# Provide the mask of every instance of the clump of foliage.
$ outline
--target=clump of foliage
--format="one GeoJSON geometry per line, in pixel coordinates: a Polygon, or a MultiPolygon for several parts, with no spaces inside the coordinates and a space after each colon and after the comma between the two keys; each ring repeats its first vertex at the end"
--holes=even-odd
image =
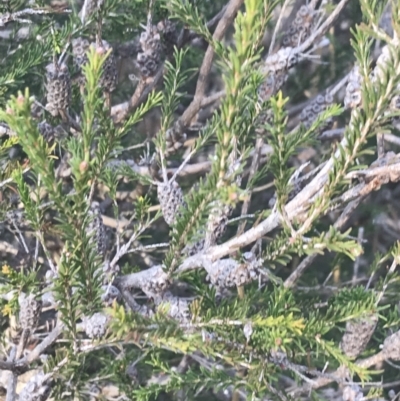
{"type": "Polygon", "coordinates": [[[92,0],[49,3],[18,0],[0,4],[0,67],[1,257],[0,287],[2,343],[0,386],[4,387],[7,400],[86,399],[202,399],[243,400],[316,398],[353,400],[397,398],[400,351],[398,271],[400,248],[396,194],[400,177],[399,137],[400,97],[400,8],[396,1],[329,1],[231,0],[224,2],[168,0],[136,1],[92,0]]]}

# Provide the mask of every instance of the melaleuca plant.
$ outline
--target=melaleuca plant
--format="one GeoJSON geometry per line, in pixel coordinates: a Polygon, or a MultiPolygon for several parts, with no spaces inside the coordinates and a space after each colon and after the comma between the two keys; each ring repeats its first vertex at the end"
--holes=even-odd
{"type": "Polygon", "coordinates": [[[7,1],[0,6],[0,133],[1,337],[0,384],[9,400],[78,399],[177,400],[186,399],[258,400],[283,399],[397,399],[400,352],[398,267],[400,260],[397,195],[400,167],[398,128],[400,85],[400,8],[396,1],[330,1],[230,0],[225,2],[84,0],[45,5],[41,2],[7,1]]]}

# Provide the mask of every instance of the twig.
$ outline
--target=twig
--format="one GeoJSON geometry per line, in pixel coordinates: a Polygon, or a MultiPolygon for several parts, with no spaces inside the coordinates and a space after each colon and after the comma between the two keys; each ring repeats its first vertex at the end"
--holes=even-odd
{"type": "Polygon", "coordinates": [[[30,254],[30,252],[25,240],[15,221],[12,218],[12,224],[18,235],[20,242],[23,246],[26,254],[30,254]]]}
{"type": "Polygon", "coordinates": [[[334,10],[320,27],[313,32],[301,45],[294,49],[295,54],[299,54],[305,52],[308,48],[314,44],[317,38],[325,33],[333,23],[339,15],[342,10],[350,0],[341,0],[334,10]]]}
{"type": "MultiPolygon", "coordinates": [[[[199,37],[199,36],[196,32],[190,31],[183,29],[178,41],[178,47],[182,47],[189,42],[191,42],[195,39],[199,37]]],[[[209,30],[212,30],[224,15],[227,7],[227,5],[224,5],[221,9],[212,19],[208,21],[206,25],[209,30]]]]}
{"type": "MultiPolygon", "coordinates": [[[[223,244],[209,248],[204,256],[202,253],[186,258],[176,271],[178,274],[187,271],[203,267],[239,249],[252,243],[279,226],[280,220],[278,213],[274,212],[267,218],[258,225],[252,228],[243,234],[228,241],[223,244]]],[[[391,169],[391,174],[380,175],[382,167],[374,168],[375,172],[380,171],[375,178],[368,182],[359,186],[358,197],[346,207],[342,214],[335,224],[335,228],[341,228],[346,222],[363,197],[380,187],[383,181],[387,182],[390,180],[400,180],[400,162],[394,165],[384,166],[391,169]]],[[[310,193],[316,193],[326,178],[327,168],[331,166],[331,161],[328,161],[324,167],[316,177],[290,202],[286,206],[287,215],[292,220],[295,216],[300,222],[304,211],[309,207],[310,197],[310,193]]],[[[161,266],[156,266],[142,272],[120,277],[116,279],[121,285],[129,287],[136,286],[140,288],[144,280],[145,281],[153,280],[157,277],[161,277],[164,273],[161,266]]],[[[305,259],[304,263],[298,267],[291,277],[288,278],[285,286],[291,287],[315,256],[313,255],[305,259]]]]}
{"type": "MultiPolygon", "coordinates": [[[[334,381],[332,378],[322,377],[318,378],[312,386],[305,385],[301,387],[298,387],[290,392],[292,396],[293,395],[297,395],[308,392],[312,389],[317,389],[326,385],[334,381]]],[[[384,352],[380,352],[370,357],[356,362],[356,365],[362,368],[368,368],[378,364],[385,360],[385,356],[384,352]]],[[[333,375],[339,377],[343,377],[344,373],[343,369],[339,367],[333,375]]]]}
{"type": "MultiPolygon", "coordinates": [[[[302,219],[302,215],[310,208],[310,202],[314,202],[314,197],[322,191],[327,180],[336,158],[340,156],[340,149],[347,147],[347,139],[343,137],[339,148],[331,157],[315,178],[286,205],[286,212],[290,219],[296,216],[300,222],[302,219]]],[[[230,253],[248,245],[255,241],[279,226],[280,218],[279,213],[273,212],[270,216],[263,221],[240,236],[232,239],[221,245],[212,247],[208,249],[207,253],[210,259],[214,261],[230,253]]],[[[393,171],[393,176],[380,176],[376,181],[372,180],[370,183],[370,188],[365,188],[366,191],[376,190],[383,182],[398,178],[396,174],[400,173],[398,165],[397,172],[393,171]]],[[[361,131],[361,138],[365,137],[370,130],[374,120],[374,116],[372,116],[365,121],[361,131]]],[[[393,166],[388,166],[386,173],[390,172],[394,170],[393,166]]],[[[185,263],[184,261],[180,269],[184,269],[185,263]]],[[[312,223],[309,217],[307,224],[312,223]]]]}
{"type": "Polygon", "coordinates": [[[340,129],[335,129],[327,130],[321,133],[318,137],[319,140],[323,141],[325,140],[329,140],[342,139],[345,129],[343,128],[338,128],[340,129]]]}
{"type": "Polygon", "coordinates": [[[201,103],[201,107],[203,108],[225,96],[226,92],[225,90],[223,90],[216,92],[209,96],[204,98],[201,103]]]}
{"type": "Polygon", "coordinates": [[[12,13],[5,13],[0,16],[0,27],[4,27],[7,24],[14,21],[19,22],[28,23],[32,23],[32,21],[20,18],[23,16],[26,15],[39,15],[55,13],[69,13],[73,12],[69,9],[65,9],[60,12],[57,12],[51,9],[37,9],[28,8],[12,13]]]}
{"type": "Polygon", "coordinates": [[[124,299],[126,303],[132,310],[141,314],[145,316],[150,316],[154,313],[148,307],[144,305],[140,305],[136,302],[134,298],[128,289],[123,289],[121,292],[124,299]]]}
{"type": "MultiPolygon", "coordinates": [[[[248,182],[250,185],[253,178],[258,170],[260,158],[261,150],[264,143],[263,138],[259,137],[256,141],[255,148],[248,178],[248,182]]],[[[252,191],[249,188],[247,196],[242,206],[241,213],[242,216],[247,214],[250,205],[251,199],[251,195],[252,191]]],[[[238,227],[237,236],[243,234],[246,225],[246,221],[242,221],[238,227]]]]}
{"type": "Polygon", "coordinates": [[[131,246],[132,242],[139,238],[142,233],[156,220],[157,216],[156,214],[156,216],[149,220],[142,226],[138,228],[138,230],[133,233],[129,239],[126,244],[125,244],[119,248],[116,254],[110,263],[110,268],[113,268],[124,255],[128,253],[129,249],[131,246]]]}
{"type": "Polygon", "coordinates": [[[150,245],[142,246],[135,248],[130,249],[127,253],[126,251],[127,254],[132,253],[154,249],[161,248],[169,247],[171,245],[168,243],[160,243],[158,244],[154,244],[150,245]]]}
{"type": "MultiPolygon", "coordinates": [[[[360,264],[360,256],[358,256],[355,261],[353,265],[353,271],[352,284],[355,285],[357,281],[359,268],[360,264]]],[[[359,227],[357,241],[359,245],[362,243],[364,235],[364,227],[359,227]]]]}
{"type": "Polygon", "coordinates": [[[91,0],[84,0],[84,2],[80,12],[81,23],[84,24],[87,16],[87,10],[89,6],[89,2],[90,3],[93,1],[91,0]]]}
{"type": "Polygon", "coordinates": [[[38,359],[43,352],[52,344],[56,341],[62,332],[64,328],[64,324],[59,321],[57,325],[47,337],[39,344],[25,357],[20,359],[16,362],[16,366],[20,367],[21,366],[26,366],[38,359]]]}
{"type": "MultiPolygon", "coordinates": [[[[307,269],[319,254],[315,253],[306,257],[297,267],[284,282],[284,287],[288,288],[292,288],[299,279],[303,274],[306,269],[307,269]]],[[[362,198],[357,199],[359,200],[354,201],[347,205],[347,206],[339,218],[333,226],[337,229],[341,229],[349,219],[352,213],[358,206],[362,199],[362,198]]]]}
{"type": "MultiPolygon", "coordinates": [[[[189,126],[194,116],[200,109],[202,105],[202,100],[203,100],[214,55],[214,50],[212,45],[210,44],[207,49],[200,69],[195,92],[194,99],[179,119],[180,124],[176,125],[183,128],[189,126]]],[[[243,3],[243,0],[230,0],[223,15],[218,24],[213,35],[213,40],[221,40],[232,21],[243,3]]]]}
{"type": "Polygon", "coordinates": [[[186,157],[177,169],[169,181],[171,183],[175,181],[177,177],[180,173],[185,167],[196,152],[196,148],[194,148],[186,157]]]}
{"type": "Polygon", "coordinates": [[[164,70],[163,64],[159,69],[154,77],[150,80],[146,80],[141,79],[136,87],[135,91],[130,100],[114,106],[111,109],[111,115],[115,123],[117,124],[123,121],[131,111],[138,107],[147,97],[147,96],[154,88],[158,83],[162,77],[164,70]]]}
{"type": "MultiPolygon", "coordinates": [[[[0,188],[1,188],[6,185],[14,181],[15,180],[11,177],[1,182],[0,183],[0,188]]],[[[25,168],[22,172],[22,174],[24,174],[29,171],[30,171],[30,167],[25,168]]]]}
{"type": "Polygon", "coordinates": [[[395,145],[400,146],[400,138],[397,136],[389,133],[385,133],[384,138],[383,136],[384,141],[395,144],[395,145]]]}
{"type": "Polygon", "coordinates": [[[10,370],[10,371],[14,369],[15,367],[14,361],[0,361],[0,369],[3,370],[10,370]]]}
{"type": "Polygon", "coordinates": [[[379,303],[383,297],[383,296],[386,291],[389,284],[388,279],[389,276],[393,274],[398,264],[397,263],[396,259],[395,257],[391,265],[387,274],[386,275],[382,289],[379,293],[378,297],[377,298],[376,304],[380,304],[379,303]]]}
{"type": "MultiPolygon", "coordinates": [[[[18,380],[18,376],[16,372],[12,372],[10,376],[8,384],[7,389],[6,401],[15,401],[16,399],[16,389],[18,380]]],[[[11,349],[9,359],[14,362],[17,356],[17,349],[14,345],[11,349]]]]}
{"type": "MultiPolygon", "coordinates": [[[[212,163],[209,161],[205,161],[192,164],[187,164],[182,167],[182,165],[176,168],[167,168],[167,175],[176,175],[180,177],[184,177],[189,175],[203,173],[209,171],[212,163]],[[175,173],[179,170],[178,174],[175,173]]],[[[144,176],[150,176],[149,168],[146,166],[141,166],[137,164],[134,160],[120,160],[116,159],[108,162],[108,167],[128,167],[134,172],[144,176]]],[[[261,156],[266,156],[272,154],[272,146],[264,144],[261,150],[261,156]]],[[[255,150],[251,151],[249,156],[254,155],[255,150]]],[[[256,190],[256,189],[252,192],[257,192],[261,189],[256,190]]]]}
{"type": "Polygon", "coordinates": [[[274,28],[273,34],[271,40],[271,41],[268,52],[268,56],[270,56],[271,55],[274,48],[277,34],[280,28],[284,13],[290,1],[291,0],[285,0],[285,1],[281,8],[278,19],[274,28]]]}

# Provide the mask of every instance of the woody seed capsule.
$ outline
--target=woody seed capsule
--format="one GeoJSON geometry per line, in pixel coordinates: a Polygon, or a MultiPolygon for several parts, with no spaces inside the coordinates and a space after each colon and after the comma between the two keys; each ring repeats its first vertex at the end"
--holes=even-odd
{"type": "Polygon", "coordinates": [[[289,29],[285,34],[282,42],[284,47],[296,47],[303,42],[309,37],[311,32],[314,27],[316,22],[315,19],[316,14],[315,10],[307,5],[302,5],[298,11],[295,18],[291,24],[289,29]]]}
{"type": "Polygon", "coordinates": [[[364,351],[374,332],[379,318],[375,315],[369,315],[369,316],[359,319],[352,320],[346,323],[346,330],[341,342],[340,347],[345,354],[350,358],[354,358],[361,354],[364,351]]]}
{"type": "MultiPolygon", "coordinates": [[[[311,126],[321,113],[326,110],[327,107],[333,103],[333,97],[328,92],[324,95],[319,95],[307,106],[305,108],[300,115],[300,120],[308,130],[311,126]]],[[[332,122],[332,118],[328,118],[320,129],[326,129],[332,122]]]]}
{"type": "Polygon", "coordinates": [[[91,216],[91,220],[88,226],[87,230],[87,234],[91,236],[91,243],[95,244],[97,251],[101,256],[105,255],[107,243],[106,242],[106,230],[103,221],[101,213],[100,206],[98,202],[93,202],[89,211],[89,215],[91,216]]]}
{"type": "Polygon", "coordinates": [[[103,40],[100,48],[97,44],[93,43],[90,45],[102,53],[109,53],[103,65],[103,71],[99,81],[100,86],[107,92],[112,92],[116,89],[118,77],[118,73],[117,68],[115,56],[114,52],[110,44],[104,40],[103,40]]]}
{"type": "Polygon", "coordinates": [[[141,34],[140,41],[142,52],[138,53],[136,63],[142,76],[145,78],[154,76],[154,75],[160,66],[162,61],[162,49],[161,38],[159,33],[157,27],[153,26],[151,29],[147,30],[141,34]]]}
{"type": "Polygon", "coordinates": [[[183,193],[180,187],[175,180],[171,183],[165,183],[159,184],[157,188],[158,200],[159,200],[164,219],[168,225],[173,225],[176,219],[179,214],[179,209],[184,206],[183,193]]]}
{"type": "Polygon", "coordinates": [[[157,28],[161,35],[163,50],[166,55],[171,55],[173,52],[174,46],[177,44],[178,38],[177,24],[173,22],[168,19],[164,19],[157,24],[157,28]]]}
{"type": "Polygon", "coordinates": [[[22,329],[29,330],[33,331],[37,327],[39,320],[42,307],[42,303],[40,300],[36,300],[34,294],[27,295],[23,293],[19,297],[19,304],[20,308],[19,315],[19,321],[22,329]]]}
{"type": "Polygon", "coordinates": [[[57,116],[60,110],[67,110],[71,100],[71,82],[68,67],[64,63],[59,66],[56,64],[52,63],[46,66],[46,77],[47,103],[46,108],[50,111],[52,115],[57,116]]]}
{"type": "Polygon", "coordinates": [[[262,102],[266,101],[272,96],[279,91],[288,78],[288,70],[298,62],[298,56],[294,53],[292,47],[286,47],[281,49],[277,52],[267,57],[261,69],[261,71],[265,77],[264,82],[259,86],[258,91],[259,100],[262,102]]]}
{"type": "Polygon", "coordinates": [[[49,380],[48,375],[45,375],[42,371],[32,377],[25,386],[19,395],[18,400],[21,401],[45,401],[49,397],[51,390],[49,384],[49,380]]]}

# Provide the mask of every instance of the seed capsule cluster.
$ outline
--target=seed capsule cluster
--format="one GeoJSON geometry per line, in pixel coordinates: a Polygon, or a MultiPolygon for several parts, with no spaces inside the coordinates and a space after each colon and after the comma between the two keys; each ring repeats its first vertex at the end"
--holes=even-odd
{"type": "Polygon", "coordinates": [[[118,78],[118,74],[115,55],[113,50],[110,44],[106,41],[102,39],[102,43],[99,45],[95,43],[91,43],[91,47],[95,48],[97,52],[104,54],[109,53],[105,61],[104,61],[102,74],[99,81],[99,85],[107,92],[112,92],[116,89],[118,78]]]}
{"type": "Polygon", "coordinates": [[[51,142],[54,140],[55,136],[55,131],[54,127],[45,121],[42,121],[42,122],[38,124],[38,127],[39,131],[47,142],[51,142]]]}
{"type": "Polygon", "coordinates": [[[261,71],[265,77],[264,82],[258,87],[258,94],[260,102],[266,101],[280,89],[286,81],[288,77],[288,70],[298,62],[298,56],[293,52],[293,48],[289,47],[286,47],[281,49],[277,52],[267,57],[261,69],[261,71]]]}
{"type": "MultiPolygon", "coordinates": [[[[333,103],[333,96],[329,92],[324,95],[321,94],[316,97],[309,105],[305,107],[300,115],[300,120],[308,130],[314,122],[321,113],[326,110],[327,107],[333,103]]],[[[320,129],[325,129],[333,122],[332,118],[327,119],[324,124],[320,129]]]]}
{"type": "Polygon", "coordinates": [[[162,54],[163,52],[160,33],[155,25],[143,32],[140,37],[140,41],[142,52],[138,53],[136,61],[140,72],[143,77],[146,78],[154,76],[156,72],[160,66],[162,61],[162,54]]]}
{"type": "Polygon", "coordinates": [[[168,311],[168,316],[182,323],[189,323],[191,316],[189,308],[189,302],[186,300],[175,296],[169,292],[164,293],[164,294],[154,297],[154,301],[157,305],[157,309],[166,310],[168,311]]]}
{"type": "Polygon", "coordinates": [[[361,401],[364,399],[364,395],[360,387],[356,384],[351,384],[353,385],[347,385],[343,390],[343,395],[342,397],[343,401],[361,401]]]}
{"type": "MultiPolygon", "coordinates": [[[[391,101],[390,106],[390,111],[393,112],[397,112],[397,114],[400,110],[400,95],[395,95],[391,101]]],[[[394,127],[398,130],[400,130],[400,117],[398,116],[394,117],[392,117],[392,123],[394,127]]]]}
{"type": "Polygon", "coordinates": [[[86,0],[88,1],[84,1],[83,6],[80,12],[80,16],[81,18],[83,14],[85,15],[85,19],[86,19],[93,15],[92,14],[100,8],[104,2],[104,0],[86,0]]]}
{"type": "Polygon", "coordinates": [[[349,321],[346,325],[346,330],[341,341],[340,346],[342,350],[348,357],[353,358],[357,357],[359,355],[364,351],[374,332],[379,318],[375,315],[371,315],[364,318],[349,321]]]}
{"type": "Polygon", "coordinates": [[[100,338],[104,336],[106,332],[109,319],[105,314],[101,313],[96,313],[90,317],[85,317],[83,320],[83,327],[85,332],[89,338],[100,338]]]}
{"type": "Polygon", "coordinates": [[[307,39],[310,35],[315,25],[316,21],[316,11],[308,5],[302,5],[298,11],[295,18],[291,24],[288,30],[284,35],[282,42],[283,46],[288,47],[296,47],[307,39]]]}
{"type": "Polygon", "coordinates": [[[90,44],[88,40],[80,37],[73,39],[71,43],[72,44],[72,48],[73,62],[76,67],[80,68],[87,63],[88,60],[87,53],[90,47],[90,44]]]}
{"type": "Polygon", "coordinates": [[[61,126],[58,126],[54,127],[45,120],[44,120],[38,124],[38,129],[40,133],[43,137],[47,143],[52,144],[59,140],[63,137],[63,130],[61,126]]]}
{"type": "Polygon", "coordinates": [[[120,291],[115,286],[111,285],[103,285],[102,288],[102,293],[103,291],[101,298],[103,303],[108,306],[111,306],[114,301],[116,300],[117,302],[121,300],[122,298],[120,291]]]}
{"type": "Polygon", "coordinates": [[[46,89],[47,103],[46,107],[53,116],[57,116],[60,110],[67,110],[70,104],[71,98],[71,84],[70,75],[66,64],[57,65],[57,64],[52,63],[46,66],[46,89]]]}
{"type": "Polygon", "coordinates": [[[182,190],[176,181],[171,182],[173,183],[160,183],[157,187],[158,200],[159,200],[162,212],[164,219],[168,225],[173,225],[176,219],[179,214],[179,209],[185,206],[182,190]]]}
{"type": "Polygon", "coordinates": [[[79,73],[78,83],[82,86],[85,82],[85,78],[82,72],[82,68],[88,61],[87,53],[90,47],[89,40],[79,37],[72,40],[72,48],[73,62],[75,66],[78,70],[80,74],[79,73]]]}
{"type": "MultiPolygon", "coordinates": [[[[193,243],[187,244],[181,253],[187,256],[192,256],[200,252],[204,249],[205,243],[205,238],[200,239],[200,240],[193,243]]],[[[202,234],[204,235],[204,231],[202,234]]]]}
{"type": "Polygon", "coordinates": [[[258,277],[262,264],[262,260],[245,260],[241,263],[232,259],[222,259],[216,262],[215,262],[208,268],[206,268],[208,275],[207,277],[211,284],[219,288],[230,288],[236,286],[242,286],[254,280],[258,277]]]}
{"type": "Polygon", "coordinates": [[[32,377],[24,387],[19,395],[18,400],[21,401],[45,401],[49,397],[51,390],[49,383],[49,379],[47,374],[46,376],[43,372],[39,372],[39,373],[32,377]]]}
{"type": "Polygon", "coordinates": [[[391,60],[393,60],[393,56],[391,52],[395,51],[389,47],[387,45],[382,48],[382,49],[381,53],[377,59],[375,68],[374,69],[371,74],[371,80],[374,82],[379,81],[383,81],[385,77],[385,70],[387,71],[388,66],[391,60]]]}
{"type": "Polygon", "coordinates": [[[78,82],[80,85],[84,85],[85,79],[82,72],[82,68],[88,61],[88,52],[91,47],[95,49],[97,53],[104,54],[108,53],[107,57],[103,64],[102,73],[100,77],[99,84],[103,90],[110,93],[114,91],[116,88],[118,80],[118,73],[115,54],[113,49],[107,41],[102,40],[100,44],[94,43],[89,44],[89,40],[79,37],[72,40],[72,51],[74,64],[80,73],[78,78],[78,82]]]}
{"type": "Polygon", "coordinates": [[[229,218],[233,210],[232,206],[223,204],[217,201],[211,211],[207,224],[205,243],[205,248],[215,245],[219,238],[225,233],[227,226],[229,218]]]}
{"type": "Polygon", "coordinates": [[[99,202],[92,202],[91,207],[89,211],[90,218],[91,220],[88,225],[87,230],[87,235],[91,237],[91,243],[95,243],[97,251],[101,256],[105,255],[107,245],[107,241],[106,230],[103,221],[99,202]]]}
{"type": "MultiPolygon", "coordinates": [[[[362,78],[358,66],[355,66],[351,72],[347,86],[344,101],[344,105],[348,108],[353,108],[361,106],[362,102],[361,86],[362,82],[362,78]]],[[[393,51],[395,51],[387,45],[382,48],[381,53],[378,58],[374,69],[370,75],[371,82],[375,83],[380,82],[385,82],[385,77],[387,74],[388,65],[389,65],[394,56],[393,51]]],[[[388,110],[385,113],[385,115],[400,111],[400,95],[395,95],[391,100],[388,110]]],[[[400,129],[400,117],[391,117],[392,126],[397,129],[400,129]]],[[[400,85],[396,88],[399,92],[400,85]]]]}
{"type": "Polygon", "coordinates": [[[398,331],[388,337],[384,340],[382,352],[384,353],[387,359],[391,359],[395,361],[400,361],[400,331],[398,331]]]}
{"type": "Polygon", "coordinates": [[[171,283],[166,273],[156,274],[153,278],[144,281],[141,286],[142,291],[148,296],[152,298],[159,296],[160,294],[164,294],[167,289],[171,284],[171,283]]]}
{"type": "MultiPolygon", "coordinates": [[[[387,70],[388,66],[394,55],[391,53],[395,51],[388,46],[384,46],[380,55],[377,60],[376,65],[371,75],[371,80],[374,82],[379,81],[383,82],[385,78],[385,70],[387,70]]],[[[396,94],[391,100],[388,112],[398,112],[400,108],[400,96],[396,94]]],[[[396,129],[400,129],[400,117],[394,117],[391,119],[393,125],[396,129]]],[[[400,84],[397,87],[397,93],[400,89],[400,84]]]]}
{"type": "Polygon", "coordinates": [[[178,39],[178,35],[177,24],[173,22],[168,19],[164,19],[157,24],[157,28],[161,35],[161,39],[163,50],[165,55],[169,56],[173,53],[174,47],[177,43],[178,39]]]}
{"type": "Polygon", "coordinates": [[[355,108],[361,105],[362,100],[361,91],[361,87],[362,79],[359,71],[359,67],[355,66],[351,72],[349,78],[345,93],[344,104],[346,108],[355,108]]]}
{"type": "MultiPolygon", "coordinates": [[[[360,106],[362,101],[361,91],[362,77],[358,66],[355,66],[350,74],[349,81],[346,88],[346,92],[345,96],[344,101],[345,106],[349,108],[354,108],[360,106]]],[[[387,73],[387,69],[390,62],[393,58],[392,51],[390,47],[386,45],[382,49],[381,53],[378,58],[374,69],[370,75],[371,82],[383,82],[387,73]]]]}
{"type": "Polygon", "coordinates": [[[23,293],[19,297],[19,305],[20,309],[19,314],[19,321],[20,325],[23,330],[27,330],[34,331],[38,324],[41,312],[42,307],[42,303],[40,300],[36,300],[34,295],[32,294],[27,295],[23,293]]]}
{"type": "Polygon", "coordinates": [[[175,127],[168,129],[165,134],[166,136],[166,152],[167,156],[175,152],[181,148],[184,144],[187,138],[187,137],[186,133],[181,133],[181,130],[176,129],[176,127],[175,127]]]}

